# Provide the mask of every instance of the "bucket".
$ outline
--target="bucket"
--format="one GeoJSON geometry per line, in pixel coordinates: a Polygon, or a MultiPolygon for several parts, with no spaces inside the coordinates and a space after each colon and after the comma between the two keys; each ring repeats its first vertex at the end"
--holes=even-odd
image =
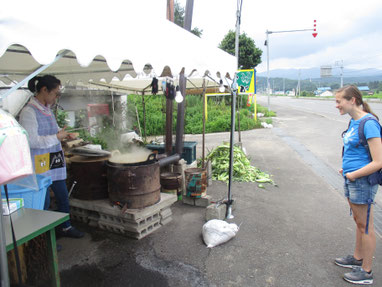
{"type": "Polygon", "coordinates": [[[165,193],[169,193],[174,194],[180,196],[182,187],[182,176],[180,173],[176,173],[167,172],[160,174],[160,183],[162,188],[161,191],[165,193]]]}
{"type": "Polygon", "coordinates": [[[199,168],[190,168],[185,170],[185,175],[186,195],[189,197],[200,198],[206,195],[207,187],[207,173],[205,169],[199,168]]]}

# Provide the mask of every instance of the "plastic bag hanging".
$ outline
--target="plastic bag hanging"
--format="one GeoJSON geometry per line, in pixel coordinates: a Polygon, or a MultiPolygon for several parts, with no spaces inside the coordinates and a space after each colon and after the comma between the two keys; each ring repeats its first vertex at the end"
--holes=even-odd
{"type": "Polygon", "coordinates": [[[0,109],[0,159],[1,157],[0,166],[0,184],[2,185],[27,176],[33,174],[33,168],[28,140],[26,131],[22,128],[12,115],[0,109]]]}

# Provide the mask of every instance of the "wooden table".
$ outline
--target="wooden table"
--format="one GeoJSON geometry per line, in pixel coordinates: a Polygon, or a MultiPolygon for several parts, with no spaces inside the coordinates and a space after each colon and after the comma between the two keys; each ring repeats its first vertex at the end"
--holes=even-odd
{"type": "MultiPolygon", "coordinates": [[[[11,214],[16,238],[16,245],[19,246],[44,233],[47,233],[49,264],[52,274],[52,286],[60,286],[60,281],[58,267],[58,261],[56,245],[55,227],[68,220],[69,220],[69,214],[65,213],[25,208],[22,208],[11,214]]],[[[13,245],[12,234],[10,224],[10,216],[3,216],[4,222],[4,228],[6,240],[6,250],[7,252],[13,249],[13,245]]]]}

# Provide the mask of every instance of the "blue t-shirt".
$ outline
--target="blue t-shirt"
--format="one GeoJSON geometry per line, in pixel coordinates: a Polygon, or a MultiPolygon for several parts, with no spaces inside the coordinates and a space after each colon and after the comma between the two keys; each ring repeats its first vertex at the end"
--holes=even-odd
{"type": "MultiPolygon", "coordinates": [[[[349,127],[343,138],[344,148],[343,163],[342,161],[343,174],[357,170],[367,165],[370,161],[368,154],[365,148],[362,144],[359,144],[358,128],[361,120],[365,117],[372,115],[368,114],[358,120],[351,119],[349,127]]],[[[367,140],[371,138],[381,137],[380,129],[380,125],[376,121],[372,120],[365,121],[364,129],[364,133],[367,140]]]]}

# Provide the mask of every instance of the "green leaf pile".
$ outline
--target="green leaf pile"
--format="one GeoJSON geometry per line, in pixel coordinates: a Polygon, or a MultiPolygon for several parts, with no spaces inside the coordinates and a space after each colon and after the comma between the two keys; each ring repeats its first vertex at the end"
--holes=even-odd
{"type": "MultiPolygon", "coordinates": [[[[270,183],[275,185],[269,174],[263,172],[259,169],[251,165],[249,160],[240,147],[234,145],[233,150],[233,155],[234,159],[233,164],[233,181],[247,182],[270,183]]],[[[229,178],[230,145],[225,143],[213,149],[207,156],[206,159],[211,161],[212,167],[212,179],[221,181],[228,182],[229,178]]],[[[261,183],[259,187],[264,187],[261,183]]]]}

